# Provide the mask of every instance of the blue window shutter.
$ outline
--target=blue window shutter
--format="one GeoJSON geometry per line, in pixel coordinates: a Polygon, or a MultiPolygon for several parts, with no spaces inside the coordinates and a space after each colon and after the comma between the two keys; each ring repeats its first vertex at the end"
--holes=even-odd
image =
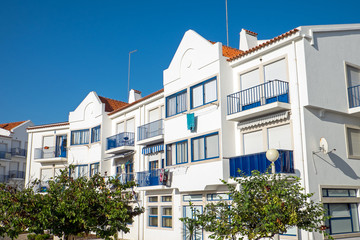
{"type": "Polygon", "coordinates": [[[193,130],[195,129],[195,120],[194,113],[189,113],[191,114],[187,114],[187,129],[192,131],[193,130]]]}

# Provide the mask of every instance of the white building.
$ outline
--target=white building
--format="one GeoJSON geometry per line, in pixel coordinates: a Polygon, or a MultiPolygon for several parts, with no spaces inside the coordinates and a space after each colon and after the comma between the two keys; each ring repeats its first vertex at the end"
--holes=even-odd
{"type": "Polygon", "coordinates": [[[26,128],[34,125],[30,120],[17,122],[5,123],[0,124],[0,183],[10,184],[14,186],[23,187],[24,185],[26,164],[27,144],[27,135],[26,128]]]}
{"type": "MultiPolygon", "coordinates": [[[[276,170],[285,174],[293,174],[300,177],[306,192],[315,193],[314,200],[323,202],[333,217],[327,224],[330,233],[336,238],[359,239],[360,134],[360,24],[302,26],[269,40],[258,40],[256,33],[243,29],[240,34],[239,50],[206,40],[191,29],[186,32],[168,68],[164,72],[164,89],[143,98],[138,91],[131,91],[130,102],[109,111],[95,93],[90,93],[74,112],[70,113],[69,122],[29,128],[29,152],[27,178],[40,177],[45,180],[57,173],[55,169],[71,163],[77,165],[79,174],[91,173],[98,169],[104,174],[111,175],[120,174],[124,181],[134,179],[138,182],[139,203],[147,209],[130,227],[130,233],[122,236],[127,239],[184,239],[186,232],[178,218],[190,215],[189,200],[200,210],[207,202],[219,200],[219,196],[226,197],[226,190],[219,180],[237,176],[238,167],[246,173],[256,170],[264,171],[271,163],[264,158],[266,150],[272,148],[279,149],[280,156],[276,163],[276,170]],[[45,147],[57,147],[59,134],[73,140],[65,142],[67,157],[37,157],[36,148],[45,155],[45,147]],[[100,136],[95,134],[100,125],[100,136]],[[92,142],[93,137],[99,140],[92,142]]],[[[320,235],[292,229],[280,239],[324,239],[320,235]]],[[[197,232],[196,239],[207,239],[208,233],[197,232]]]]}

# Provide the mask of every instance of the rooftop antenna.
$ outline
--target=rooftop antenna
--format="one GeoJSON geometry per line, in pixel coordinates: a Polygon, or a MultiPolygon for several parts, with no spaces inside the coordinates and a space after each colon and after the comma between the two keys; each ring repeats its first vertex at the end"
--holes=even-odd
{"type": "Polygon", "coordinates": [[[227,4],[227,0],[225,0],[226,10],[226,28],[227,42],[227,46],[229,46],[229,42],[228,27],[228,11],[227,4]]]}
{"type": "Polygon", "coordinates": [[[129,53],[129,58],[128,73],[128,85],[127,94],[129,100],[130,81],[130,68],[131,54],[136,52],[137,50],[138,49],[131,51],[129,53]]]}

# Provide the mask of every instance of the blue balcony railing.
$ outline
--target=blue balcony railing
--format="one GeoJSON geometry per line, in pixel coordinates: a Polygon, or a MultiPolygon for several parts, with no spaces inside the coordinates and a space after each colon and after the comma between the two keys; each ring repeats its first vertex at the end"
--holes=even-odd
{"type": "Polygon", "coordinates": [[[127,183],[131,181],[134,181],[135,180],[134,175],[134,173],[124,173],[122,174],[117,174],[116,176],[120,181],[122,183],[127,183]]]}
{"type": "Polygon", "coordinates": [[[0,151],[0,159],[4,159],[11,160],[11,152],[4,151],[0,151]]]}
{"type": "Polygon", "coordinates": [[[13,155],[22,156],[26,156],[26,150],[21,148],[11,148],[11,154],[13,155]]]}
{"type": "Polygon", "coordinates": [[[139,141],[157,136],[163,134],[163,121],[161,118],[160,120],[154,121],[144,125],[138,127],[138,141],[139,141]]]}
{"type": "Polygon", "coordinates": [[[267,104],[275,102],[280,102],[289,103],[289,86],[288,82],[277,80],[273,80],[253,87],[248,89],[243,90],[239,92],[231,94],[227,96],[227,111],[228,115],[229,115],[257,107],[267,104]]]}
{"type": "Polygon", "coordinates": [[[25,172],[21,171],[14,170],[10,170],[9,173],[9,178],[16,178],[25,179],[25,172]]]}
{"type": "Polygon", "coordinates": [[[164,185],[166,184],[165,178],[163,174],[164,174],[164,170],[162,169],[158,169],[154,170],[140,172],[137,172],[137,183],[139,187],[153,186],[164,185]]]}
{"type": "Polygon", "coordinates": [[[107,150],[119,147],[128,146],[134,146],[134,133],[132,132],[123,132],[118,134],[107,138],[107,150]]]}
{"type": "Polygon", "coordinates": [[[67,152],[66,148],[58,147],[44,147],[42,148],[35,148],[34,158],[37,159],[41,159],[56,158],[63,157],[61,158],[66,158],[67,156],[67,152]]]}
{"type": "MultiPolygon", "coordinates": [[[[266,159],[266,152],[260,152],[262,153],[257,153],[230,158],[229,162],[230,166],[230,177],[239,177],[242,175],[250,176],[252,171],[256,170],[262,173],[265,173],[269,169],[271,162],[266,159]],[[238,170],[241,170],[240,174],[238,170]]],[[[275,163],[275,167],[276,173],[294,173],[293,160],[293,150],[278,150],[279,154],[279,159],[275,163]]]]}
{"type": "Polygon", "coordinates": [[[350,87],[348,89],[349,105],[350,108],[359,107],[360,105],[360,85],[356,86],[350,87]]]}

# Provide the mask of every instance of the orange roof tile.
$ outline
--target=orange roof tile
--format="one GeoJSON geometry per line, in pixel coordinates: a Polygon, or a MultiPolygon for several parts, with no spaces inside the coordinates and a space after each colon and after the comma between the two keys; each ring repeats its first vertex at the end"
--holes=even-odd
{"type": "Polygon", "coordinates": [[[58,123],[54,123],[50,124],[39,125],[26,128],[30,130],[36,129],[40,129],[42,128],[53,127],[64,126],[69,125],[69,122],[62,122],[58,123]]]}
{"type": "MultiPolygon", "coordinates": [[[[244,52],[238,49],[226,46],[223,45],[222,48],[222,53],[224,57],[231,58],[236,56],[244,52]]],[[[210,43],[215,44],[216,42],[211,41],[209,40],[210,43]]]]}
{"type": "Polygon", "coordinates": [[[21,121],[17,122],[7,123],[0,124],[0,128],[2,128],[6,130],[10,131],[14,128],[25,122],[26,121],[21,121]]]}
{"type": "Polygon", "coordinates": [[[255,36],[259,35],[258,34],[252,31],[250,31],[246,29],[243,29],[249,34],[255,36]]]}
{"type": "Polygon", "coordinates": [[[239,54],[228,59],[226,60],[230,62],[244,56],[249,54],[250,53],[255,52],[255,51],[260,49],[271,44],[287,37],[299,31],[299,30],[295,28],[295,29],[289,31],[285,33],[267,41],[261,44],[250,49],[239,54]]]}
{"type": "Polygon", "coordinates": [[[119,108],[109,113],[108,115],[112,115],[124,109],[126,109],[126,108],[136,104],[137,103],[138,103],[151,97],[163,92],[164,90],[165,89],[161,89],[144,97],[136,101],[119,108]]]}
{"type": "Polygon", "coordinates": [[[107,112],[111,112],[115,110],[123,107],[127,105],[128,105],[128,103],[112,99],[100,96],[99,95],[100,100],[105,104],[105,111],[107,112]]]}

